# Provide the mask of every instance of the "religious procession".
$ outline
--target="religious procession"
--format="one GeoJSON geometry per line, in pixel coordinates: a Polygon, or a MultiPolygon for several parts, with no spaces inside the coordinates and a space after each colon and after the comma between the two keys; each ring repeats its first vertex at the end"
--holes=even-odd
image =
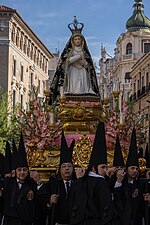
{"type": "MultiPolygon", "coordinates": [[[[0,154],[0,225],[6,225],[150,225],[150,123],[145,125],[146,116],[141,116],[133,110],[134,95],[129,96],[124,87],[122,88],[117,78],[113,86],[113,91],[108,92],[107,77],[104,78],[103,87],[98,84],[96,69],[85,39],[82,33],[84,24],[79,22],[75,16],[73,22],[67,25],[72,34],[59,57],[55,73],[49,87],[49,90],[45,91],[45,99],[40,99],[38,86],[34,85],[25,111],[19,106],[13,119],[18,123],[13,127],[14,132],[8,135],[8,140],[3,141],[4,150],[0,154]]],[[[139,26],[145,26],[150,28],[150,22],[147,18],[143,24],[134,23],[135,17],[138,21],[137,14],[143,16],[143,1],[137,0],[134,5],[134,13],[127,23],[128,32],[139,32],[139,26]]],[[[100,63],[103,69],[107,67],[106,50],[102,47],[101,52],[102,56],[100,63]]],[[[17,15],[15,10],[0,5],[0,10],[6,17],[8,12],[17,15]]],[[[7,118],[7,126],[9,130],[0,134],[0,138],[5,139],[5,135],[11,131],[11,120],[7,118]]],[[[12,26],[11,42],[17,44],[17,38],[12,26]]],[[[13,88],[16,84],[16,77],[12,82],[13,88]]],[[[18,84],[19,90],[26,91],[22,87],[18,84]]],[[[30,68],[33,74],[35,69],[32,65],[30,68]]],[[[119,43],[126,37],[120,36],[119,43]]],[[[0,128],[5,120],[0,120],[0,128]]],[[[132,51],[130,44],[127,50],[132,51]]],[[[150,89],[147,89],[148,97],[150,89]]]]}

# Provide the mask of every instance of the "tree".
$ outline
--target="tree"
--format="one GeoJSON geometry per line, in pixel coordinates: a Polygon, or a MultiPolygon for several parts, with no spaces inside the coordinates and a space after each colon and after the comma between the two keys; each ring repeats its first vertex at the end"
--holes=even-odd
{"type": "Polygon", "coordinates": [[[9,105],[8,95],[0,86],[0,152],[4,152],[5,146],[5,142],[7,141],[11,142],[13,137],[17,137],[18,135],[18,123],[16,119],[16,110],[10,110],[9,105]]]}

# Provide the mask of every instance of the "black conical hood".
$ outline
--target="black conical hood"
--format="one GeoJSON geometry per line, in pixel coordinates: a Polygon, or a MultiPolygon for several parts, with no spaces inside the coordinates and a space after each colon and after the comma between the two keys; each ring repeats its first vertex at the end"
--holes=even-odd
{"type": "Polygon", "coordinates": [[[131,137],[131,141],[129,149],[128,158],[127,157],[126,167],[132,166],[136,166],[139,167],[138,159],[137,148],[136,136],[136,132],[135,128],[133,128],[131,137]]]}
{"type": "Polygon", "coordinates": [[[4,175],[4,160],[5,158],[3,154],[1,152],[0,154],[0,177],[3,177],[4,175]]]}
{"type": "Polygon", "coordinates": [[[75,140],[73,140],[70,145],[69,149],[71,156],[70,156],[72,160],[72,155],[75,143],[75,140]]]}
{"type": "Polygon", "coordinates": [[[145,157],[144,157],[146,160],[146,168],[150,168],[150,153],[148,151],[148,145],[147,143],[145,153],[145,157]]]}
{"type": "Polygon", "coordinates": [[[63,163],[72,162],[72,154],[69,148],[68,147],[65,137],[64,132],[62,129],[61,144],[60,159],[60,165],[63,163]]]}
{"type": "Polygon", "coordinates": [[[120,167],[118,166],[124,167],[125,165],[124,166],[124,161],[121,149],[119,138],[118,134],[117,133],[116,142],[114,154],[113,166],[116,167],[120,167]]]}
{"type": "Polygon", "coordinates": [[[6,145],[5,151],[4,166],[4,174],[7,174],[12,172],[12,156],[9,142],[7,140],[6,145]]]}
{"type": "Polygon", "coordinates": [[[16,154],[14,165],[14,169],[15,169],[19,167],[28,167],[27,159],[26,154],[24,143],[23,136],[21,132],[19,146],[18,150],[16,154]]]}
{"type": "Polygon", "coordinates": [[[12,170],[14,170],[16,166],[15,167],[15,163],[17,159],[17,149],[14,138],[13,137],[13,141],[12,146],[13,146],[12,151],[13,149],[12,156],[12,170]]]}
{"type": "Polygon", "coordinates": [[[93,146],[92,152],[91,154],[90,161],[87,171],[89,171],[92,169],[92,165],[93,166],[97,167],[99,164],[107,164],[107,152],[106,143],[105,130],[105,126],[103,122],[100,122],[98,125],[96,132],[94,141],[93,146]]]}
{"type": "Polygon", "coordinates": [[[143,158],[143,148],[141,146],[138,150],[138,158],[143,158]]]}

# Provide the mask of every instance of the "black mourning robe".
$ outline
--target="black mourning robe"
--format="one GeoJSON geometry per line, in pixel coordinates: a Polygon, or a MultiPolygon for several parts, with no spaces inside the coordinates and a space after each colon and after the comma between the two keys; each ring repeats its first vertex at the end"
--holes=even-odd
{"type": "Polygon", "coordinates": [[[76,182],[76,186],[74,189],[74,194],[72,194],[71,211],[71,217],[70,224],[73,225],[103,225],[107,224],[108,225],[112,223],[112,220],[113,214],[111,196],[108,185],[105,179],[101,177],[97,177],[87,176],[80,179],[76,182]]]}
{"type": "Polygon", "coordinates": [[[16,179],[17,178],[6,178],[5,183],[4,181],[3,199],[4,207],[3,205],[4,221],[3,225],[32,225],[35,219],[35,199],[36,187],[32,182],[26,181],[23,183],[21,188],[20,190],[16,179]]]}
{"type": "Polygon", "coordinates": [[[121,187],[114,188],[114,190],[113,194],[114,200],[113,199],[115,210],[116,210],[119,222],[120,225],[142,225],[142,217],[143,209],[142,209],[144,198],[143,200],[143,195],[140,182],[138,181],[140,180],[134,180],[133,184],[129,183],[128,182],[126,176],[121,187]]]}
{"type": "Polygon", "coordinates": [[[51,221],[52,217],[55,225],[56,221],[57,223],[62,224],[69,224],[70,218],[70,201],[71,189],[73,188],[74,182],[75,181],[71,181],[71,185],[68,193],[66,193],[66,191],[64,183],[62,179],[52,178],[51,178],[46,185],[46,189],[49,194],[49,199],[48,197],[47,202],[49,202],[50,196],[50,195],[54,194],[58,194],[59,196],[59,198],[57,204],[53,205],[50,209],[49,214],[49,218],[51,221]]]}

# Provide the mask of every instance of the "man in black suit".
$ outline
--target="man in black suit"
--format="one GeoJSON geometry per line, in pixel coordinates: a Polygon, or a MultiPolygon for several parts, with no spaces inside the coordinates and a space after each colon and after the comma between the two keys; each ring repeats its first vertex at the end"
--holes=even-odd
{"type": "Polygon", "coordinates": [[[122,171],[120,171],[117,175],[117,184],[114,188],[113,197],[114,195],[114,202],[117,207],[118,207],[119,211],[119,217],[120,221],[119,224],[122,225],[142,225],[142,220],[143,204],[144,200],[141,182],[140,183],[139,176],[139,170],[138,157],[137,150],[136,137],[136,133],[135,128],[133,128],[128,156],[126,164],[126,172],[122,171]]]}
{"type": "Polygon", "coordinates": [[[46,185],[46,189],[50,196],[49,198],[49,202],[47,202],[47,206],[48,206],[50,211],[49,215],[49,224],[69,224],[70,219],[69,210],[69,201],[71,189],[75,180],[74,171],[72,160],[72,153],[74,145],[74,140],[71,144],[70,148],[68,148],[66,140],[64,134],[64,132],[62,132],[61,146],[60,163],[59,171],[56,177],[55,178],[51,178],[47,184],[46,185]]]}
{"type": "Polygon", "coordinates": [[[105,133],[104,122],[99,122],[96,133],[92,152],[89,165],[83,177],[78,179],[75,186],[74,192],[72,195],[71,217],[70,224],[73,225],[111,225],[113,216],[113,211],[112,206],[111,195],[107,181],[106,182],[105,177],[107,166],[107,157],[106,144],[105,133]]]}
{"type": "Polygon", "coordinates": [[[36,184],[31,180],[29,176],[29,171],[26,156],[25,148],[22,134],[21,134],[19,146],[19,148],[13,156],[13,160],[14,164],[13,166],[15,171],[15,176],[13,177],[6,177],[3,186],[3,213],[4,215],[2,223],[4,225],[32,225],[34,221],[35,217],[35,200],[36,184]]]}

